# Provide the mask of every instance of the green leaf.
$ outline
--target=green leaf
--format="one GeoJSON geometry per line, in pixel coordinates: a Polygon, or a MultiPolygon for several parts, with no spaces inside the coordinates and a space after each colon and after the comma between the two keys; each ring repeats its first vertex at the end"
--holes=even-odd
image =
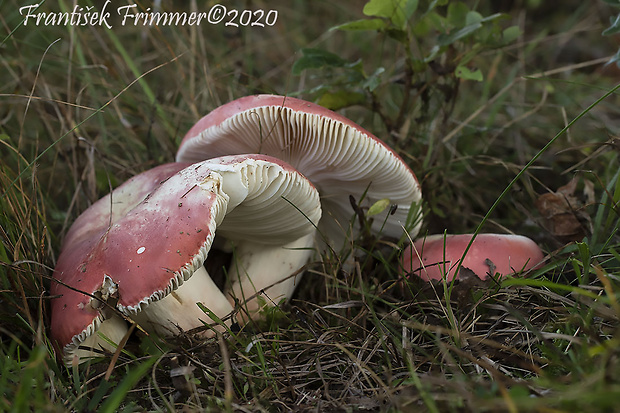
{"type": "Polygon", "coordinates": [[[482,23],[484,20],[483,16],[479,13],[475,11],[469,11],[466,15],[465,21],[465,25],[471,25],[479,23],[482,23]]]}
{"type": "Polygon", "coordinates": [[[619,33],[620,31],[620,15],[619,15],[614,18],[611,18],[611,26],[606,29],[601,33],[606,36],[607,36],[619,33]]]}
{"type": "Polygon", "coordinates": [[[424,61],[424,63],[428,64],[430,62],[433,60],[434,60],[441,50],[441,47],[438,45],[434,45],[427,56],[425,56],[424,61]]]}
{"type": "Polygon", "coordinates": [[[530,397],[530,390],[525,386],[521,385],[518,385],[511,387],[509,391],[510,397],[513,399],[526,399],[530,397]]]}
{"type": "Polygon", "coordinates": [[[519,27],[517,26],[511,26],[505,29],[504,29],[502,33],[502,37],[504,44],[508,44],[513,42],[514,41],[521,35],[521,31],[519,27]]]}
{"type": "Polygon", "coordinates": [[[397,2],[396,0],[371,0],[363,6],[363,11],[364,15],[390,18],[394,12],[395,6],[397,2]]]}
{"type": "Polygon", "coordinates": [[[352,92],[344,90],[333,92],[327,92],[322,95],[317,103],[321,106],[325,107],[332,110],[337,110],[341,108],[346,107],[365,102],[365,95],[361,93],[356,92],[352,92]]]}
{"type": "Polygon", "coordinates": [[[458,63],[459,66],[465,66],[477,56],[480,54],[480,53],[482,49],[483,51],[484,47],[481,43],[475,43],[470,49],[469,51],[464,54],[460,59],[458,63]]]}
{"type": "Polygon", "coordinates": [[[454,2],[449,4],[447,12],[446,18],[449,24],[453,27],[462,27],[466,25],[466,16],[470,10],[467,5],[461,2],[454,2]]]}
{"type": "Polygon", "coordinates": [[[394,25],[398,28],[403,29],[405,28],[408,20],[414,13],[418,6],[418,0],[371,0],[363,7],[363,13],[368,16],[389,18],[394,25]]]}
{"type": "Polygon", "coordinates": [[[367,218],[368,217],[379,214],[380,213],[387,209],[390,205],[390,201],[388,198],[384,198],[379,200],[372,205],[368,210],[366,214],[367,218]]]}
{"type": "Polygon", "coordinates": [[[381,81],[381,77],[384,72],[385,72],[385,68],[381,67],[379,67],[362,83],[362,87],[367,90],[371,92],[372,92],[380,85],[381,81]]]}
{"type": "Polygon", "coordinates": [[[418,5],[418,0],[401,0],[398,2],[400,7],[397,7],[397,12],[392,20],[393,23],[398,27],[402,29],[406,27],[408,21],[417,9],[418,5]]]}
{"type": "Polygon", "coordinates": [[[427,34],[432,31],[445,31],[447,23],[444,17],[440,15],[435,12],[431,12],[423,16],[423,18],[415,22],[413,26],[413,31],[416,36],[422,36],[427,34]]]}
{"type": "Polygon", "coordinates": [[[620,68],[620,50],[616,51],[618,52],[605,64],[608,65],[614,63],[620,68]]]}
{"type": "Polygon", "coordinates": [[[292,71],[294,75],[299,75],[303,70],[310,69],[318,69],[326,67],[343,67],[350,63],[335,54],[321,49],[311,48],[302,49],[303,56],[300,58],[293,64],[292,71]]]}
{"type": "MultiPolygon", "coordinates": [[[[440,35],[438,41],[440,46],[446,46],[451,44],[472,34],[483,27],[484,24],[500,18],[505,15],[498,13],[485,17],[484,17],[479,13],[475,11],[468,11],[464,18],[464,25],[460,24],[455,27],[446,34],[445,33],[440,35]]],[[[463,15],[457,15],[465,10],[454,10],[453,22],[457,22],[458,18],[463,18],[463,15]]]]}
{"type": "Polygon", "coordinates": [[[446,46],[452,44],[458,40],[466,37],[470,35],[482,27],[482,23],[476,23],[469,25],[455,31],[452,31],[448,34],[443,34],[439,36],[438,41],[440,46],[446,46]]]}
{"type": "Polygon", "coordinates": [[[483,75],[480,69],[471,70],[465,66],[458,66],[455,71],[456,77],[467,80],[482,81],[483,79],[483,75]]]}
{"type": "Polygon", "coordinates": [[[401,43],[406,44],[408,40],[407,32],[405,30],[395,29],[391,29],[386,30],[386,32],[389,37],[394,39],[401,43]]]}
{"type": "Polygon", "coordinates": [[[365,19],[353,21],[336,26],[330,29],[331,30],[356,31],[379,31],[384,29],[388,26],[385,20],[376,18],[378,19],[365,19]]]}

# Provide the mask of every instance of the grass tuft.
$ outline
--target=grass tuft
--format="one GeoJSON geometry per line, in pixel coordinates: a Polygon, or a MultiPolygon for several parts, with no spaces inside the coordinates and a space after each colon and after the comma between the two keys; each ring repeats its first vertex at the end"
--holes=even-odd
{"type": "MultiPolygon", "coordinates": [[[[543,2],[517,1],[507,5],[450,2],[445,6],[420,1],[392,15],[355,1],[231,1],[227,8],[277,9],[278,24],[264,29],[218,25],[163,27],[120,26],[112,28],[24,24],[19,1],[0,1],[0,401],[0,411],[280,411],[614,411],[620,395],[620,177],[617,115],[619,72],[615,64],[604,65],[618,50],[613,37],[601,36],[615,10],[603,2],[588,3],[569,1],[563,9],[543,2]],[[351,223],[363,235],[314,258],[293,300],[267,311],[264,320],[204,341],[188,334],[164,341],[135,328],[123,352],[79,367],[62,365],[48,337],[51,276],[67,229],[82,211],[131,176],[173,159],[180,140],[195,120],[221,104],[250,93],[289,94],[331,105],[393,146],[417,174],[424,192],[423,233],[513,232],[531,236],[547,253],[545,265],[520,277],[482,281],[462,268],[458,283],[431,283],[401,273],[398,261],[406,240],[375,238],[365,230],[375,211],[390,207],[387,201],[370,211],[351,210],[351,223]],[[342,29],[347,22],[373,20],[365,30],[342,29]],[[332,67],[318,65],[313,56],[331,57],[332,67]]],[[[162,11],[202,10],[214,3],[161,1],[162,11]]],[[[44,2],[36,12],[71,10],[72,1],[44,2]]]]}

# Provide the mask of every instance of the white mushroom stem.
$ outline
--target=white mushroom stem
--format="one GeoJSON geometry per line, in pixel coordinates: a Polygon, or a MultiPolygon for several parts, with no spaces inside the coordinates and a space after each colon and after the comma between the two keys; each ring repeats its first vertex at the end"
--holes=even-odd
{"type": "Polygon", "coordinates": [[[268,245],[249,242],[240,242],[235,249],[233,262],[229,270],[228,277],[231,283],[227,291],[230,300],[240,302],[242,309],[237,317],[238,321],[246,322],[248,314],[251,318],[261,310],[261,301],[257,297],[263,297],[265,305],[269,306],[290,298],[292,294],[302,277],[302,271],[298,271],[308,262],[313,253],[314,234],[311,233],[285,245],[268,245]]]}
{"type": "Polygon", "coordinates": [[[118,345],[127,332],[128,328],[127,324],[122,318],[114,314],[99,324],[97,331],[80,343],[78,349],[73,353],[73,357],[77,357],[82,362],[88,359],[102,356],[101,349],[107,350],[111,352],[115,352],[118,345]]]}
{"type": "MultiPolygon", "coordinates": [[[[233,308],[226,297],[215,284],[203,266],[193,273],[191,277],[175,290],[160,300],[153,302],[132,317],[136,321],[148,331],[153,331],[160,335],[167,336],[175,335],[182,331],[186,331],[209,324],[215,324],[214,320],[197,305],[199,301],[203,306],[218,316],[223,318],[232,312],[233,308]]],[[[214,335],[214,331],[208,330],[204,333],[206,337],[214,335]]],[[[231,321],[227,320],[226,325],[230,325],[231,321]]],[[[219,326],[218,329],[223,330],[224,326],[219,326]]]]}
{"type": "Polygon", "coordinates": [[[241,302],[242,309],[237,316],[237,321],[245,322],[261,310],[257,295],[263,296],[265,305],[272,305],[291,296],[301,277],[301,273],[291,276],[307,263],[312,255],[315,229],[321,215],[317,189],[307,184],[306,178],[294,172],[286,165],[281,169],[266,167],[257,162],[253,165],[247,162],[248,166],[243,174],[232,174],[223,167],[219,171],[222,175],[222,189],[229,197],[227,215],[218,229],[220,235],[227,239],[235,246],[233,262],[228,274],[229,285],[226,294],[232,303],[241,302]]]}

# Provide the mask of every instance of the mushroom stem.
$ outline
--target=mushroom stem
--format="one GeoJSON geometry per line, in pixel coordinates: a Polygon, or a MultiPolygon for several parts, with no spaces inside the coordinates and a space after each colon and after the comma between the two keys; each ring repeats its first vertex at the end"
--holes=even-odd
{"type": "MultiPolygon", "coordinates": [[[[196,304],[200,302],[218,317],[223,318],[232,312],[233,308],[225,296],[215,284],[203,266],[194,272],[192,276],[176,289],[159,301],[155,301],[131,317],[148,331],[153,331],[160,335],[167,336],[173,335],[199,327],[205,326],[203,323],[214,324],[214,320],[196,304]]],[[[205,331],[205,336],[209,337],[214,335],[214,331],[205,331]]],[[[224,326],[217,326],[216,328],[224,329],[224,326]]],[[[225,325],[230,325],[231,321],[227,321],[225,325]]]]}
{"type": "Polygon", "coordinates": [[[100,357],[102,355],[98,350],[104,349],[112,352],[116,351],[117,346],[127,332],[128,328],[127,324],[122,318],[115,314],[113,314],[100,323],[96,333],[89,336],[83,341],[78,344],[79,346],[73,354],[71,358],[77,358],[80,363],[92,358],[100,357]],[[110,343],[111,341],[114,345],[110,343]]]}
{"type": "Polygon", "coordinates": [[[265,305],[269,306],[291,297],[303,274],[300,270],[308,261],[313,254],[314,232],[284,245],[267,245],[250,242],[243,242],[238,244],[235,249],[234,261],[229,270],[228,278],[231,284],[226,292],[231,302],[240,301],[243,309],[238,316],[238,321],[244,323],[258,314],[265,305]],[[265,301],[263,306],[258,296],[263,296],[265,301]]]}

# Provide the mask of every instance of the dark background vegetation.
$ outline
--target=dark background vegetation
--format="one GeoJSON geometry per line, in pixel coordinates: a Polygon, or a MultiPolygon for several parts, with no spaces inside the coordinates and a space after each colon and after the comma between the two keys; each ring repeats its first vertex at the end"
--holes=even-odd
{"type": "MultiPolygon", "coordinates": [[[[65,27],[23,26],[19,8],[30,3],[0,0],[0,411],[81,411],[218,409],[249,411],[305,410],[484,411],[613,411],[620,396],[619,271],[618,95],[613,89],[620,80],[620,70],[609,62],[619,49],[617,35],[603,36],[620,9],[604,1],[551,3],[542,1],[468,2],[435,5],[434,12],[446,21],[421,24],[423,12],[435,4],[424,0],[402,28],[393,19],[377,16],[387,24],[383,30],[350,31],[329,29],[354,20],[372,18],[362,14],[366,1],[225,1],[229,9],[275,9],[279,14],[275,27],[122,27],[117,19],[112,30],[99,27],[65,27]],[[107,360],[78,368],[62,366],[48,340],[50,277],[65,233],[75,218],[93,202],[132,175],[173,159],[181,138],[197,119],[223,103],[255,92],[293,95],[331,106],[377,135],[400,153],[419,177],[425,196],[425,233],[473,233],[485,218],[482,232],[514,232],[534,238],[548,255],[546,266],[521,278],[486,282],[468,279],[454,285],[431,285],[398,276],[399,246],[379,241],[353,273],[342,272],[333,256],[318,257],[292,302],[267,317],[268,322],[223,339],[201,343],[186,337],[165,342],[136,333],[116,364],[107,360]],[[467,36],[454,36],[466,26],[464,10],[486,17],[501,13],[467,36]],[[456,72],[459,65],[468,68],[471,77],[456,72]],[[312,52],[325,62],[311,60],[312,52]]],[[[215,1],[163,2],[163,10],[209,9],[215,1]]],[[[72,9],[71,1],[45,1],[42,11],[72,9]]]]}

